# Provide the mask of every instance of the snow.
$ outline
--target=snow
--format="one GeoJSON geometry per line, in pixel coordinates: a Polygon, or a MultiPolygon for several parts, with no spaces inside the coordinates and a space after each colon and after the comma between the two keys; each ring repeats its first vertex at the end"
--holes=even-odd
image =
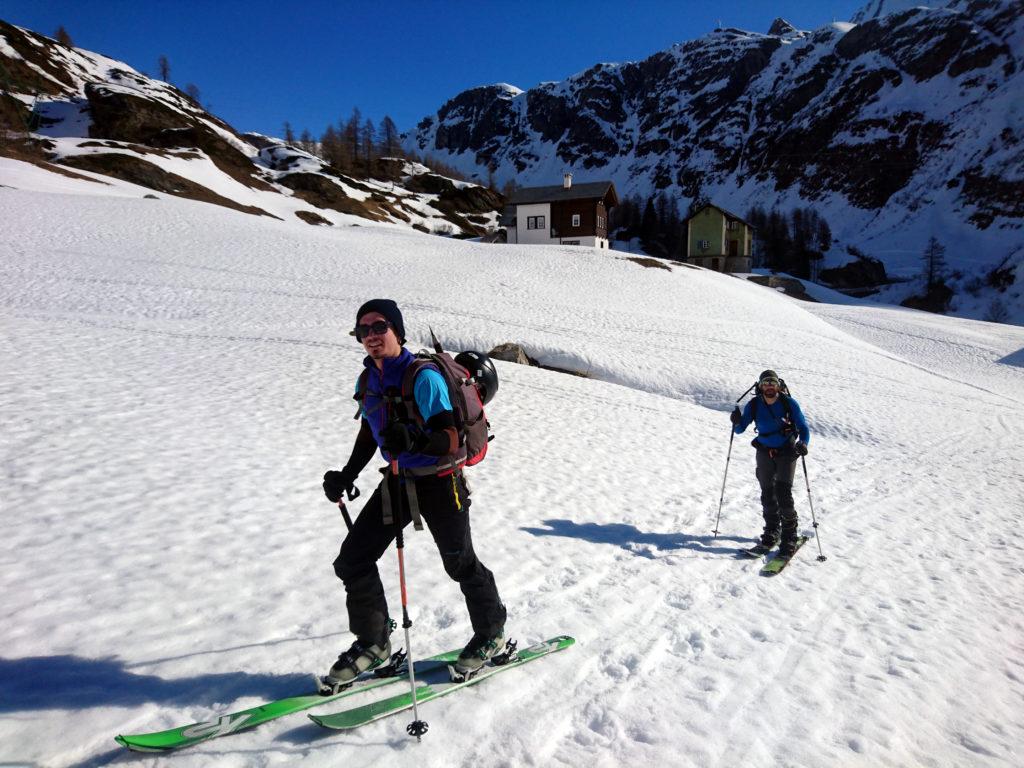
{"type": "Polygon", "coordinates": [[[857,24],[876,19],[895,13],[902,12],[917,8],[936,8],[949,4],[951,0],[868,0],[870,1],[854,14],[851,21],[857,24]]]}
{"type": "MultiPolygon", "coordinates": [[[[0,356],[9,362],[0,383],[0,462],[4,476],[4,548],[0,556],[0,762],[48,765],[369,765],[1016,766],[1024,750],[1024,571],[1019,519],[1024,484],[1024,328],[950,318],[861,302],[803,303],[734,277],[692,268],[646,269],[615,252],[553,246],[492,246],[435,238],[395,227],[313,228],[165,196],[158,202],[7,161],[0,168],[0,356]],[[471,470],[475,547],[495,576],[510,613],[509,631],[524,644],[567,632],[578,644],[563,653],[422,707],[431,729],[420,745],[405,735],[406,714],[347,733],[324,732],[299,714],[168,757],[127,754],[113,743],[114,735],[170,728],[301,691],[348,643],[343,592],[331,569],[344,524],[319,487],[323,470],[344,464],[356,430],[350,392],[363,355],[347,332],[363,299],[392,296],[403,308],[413,350],[424,344],[431,325],[451,350],[520,342],[541,362],[590,373],[590,379],[498,362],[502,388],[487,411],[497,436],[487,461],[471,470]],[[761,527],[749,434],[734,440],[718,538],[712,537],[728,447],[728,409],[766,366],[785,376],[808,417],[813,434],[807,468],[820,534],[779,578],[759,578],[759,563],[734,557],[761,527]]],[[[429,537],[409,530],[406,552],[414,651],[423,655],[463,644],[471,634],[460,592],[444,573],[429,537]]],[[[397,567],[392,550],[380,562],[386,589],[397,613],[397,567]]],[[[813,533],[803,476],[795,492],[803,532],[813,533]]],[[[373,486],[375,461],[360,477],[364,500],[373,486]]]]}
{"type": "Polygon", "coordinates": [[[17,60],[22,60],[23,58],[8,42],[5,36],[0,33],[0,55],[2,55],[17,60]]]}

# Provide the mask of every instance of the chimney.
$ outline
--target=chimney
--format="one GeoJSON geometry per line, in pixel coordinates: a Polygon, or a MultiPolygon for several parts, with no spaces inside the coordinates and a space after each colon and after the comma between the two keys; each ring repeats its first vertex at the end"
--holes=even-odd
{"type": "Polygon", "coordinates": [[[563,178],[563,188],[567,190],[571,188],[572,182],[572,174],[569,172],[565,172],[563,178]]]}

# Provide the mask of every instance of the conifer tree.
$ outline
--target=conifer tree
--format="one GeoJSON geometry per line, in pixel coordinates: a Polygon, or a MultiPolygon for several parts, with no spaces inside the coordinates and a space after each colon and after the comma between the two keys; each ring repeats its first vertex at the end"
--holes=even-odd
{"type": "Polygon", "coordinates": [[[922,255],[924,266],[924,275],[926,283],[926,289],[929,293],[942,282],[946,265],[945,258],[945,248],[935,237],[931,236],[922,255]]]}

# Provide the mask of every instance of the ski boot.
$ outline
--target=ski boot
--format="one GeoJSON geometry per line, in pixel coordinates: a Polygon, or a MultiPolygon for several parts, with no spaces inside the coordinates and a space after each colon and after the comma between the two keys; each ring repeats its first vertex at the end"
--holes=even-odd
{"type": "MultiPolygon", "coordinates": [[[[326,676],[318,677],[318,692],[322,695],[333,695],[350,686],[361,673],[378,668],[388,662],[387,667],[397,667],[405,657],[400,651],[392,658],[390,638],[385,638],[382,642],[370,643],[357,639],[348,650],[341,654],[326,676]]],[[[389,620],[387,626],[387,636],[391,634],[396,625],[393,620],[389,620]]]]}
{"type": "Polygon", "coordinates": [[[490,637],[476,633],[462,651],[454,664],[449,666],[450,675],[453,682],[463,682],[472,678],[488,663],[501,666],[515,659],[516,641],[506,641],[503,629],[495,635],[490,637]]]}
{"type": "Polygon", "coordinates": [[[754,547],[744,550],[743,554],[750,557],[762,557],[772,550],[779,541],[780,537],[780,532],[764,532],[759,541],[754,547]]]}

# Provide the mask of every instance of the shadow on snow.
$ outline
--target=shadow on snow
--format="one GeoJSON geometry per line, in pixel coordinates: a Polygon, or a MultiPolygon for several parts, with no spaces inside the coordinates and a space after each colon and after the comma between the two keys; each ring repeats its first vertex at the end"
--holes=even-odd
{"type": "Polygon", "coordinates": [[[998,363],[1019,367],[1024,367],[1024,348],[1021,349],[1002,358],[996,361],[998,363]]]}
{"type": "Polygon", "coordinates": [[[80,709],[102,706],[131,706],[146,702],[170,702],[193,703],[200,699],[202,703],[227,702],[247,696],[270,700],[299,694],[311,688],[308,676],[298,674],[278,675],[252,674],[241,672],[206,674],[176,679],[166,679],[151,675],[137,674],[127,671],[123,663],[110,659],[90,659],[72,655],[15,658],[0,658],[0,713],[37,710],[53,708],[80,709]]]}
{"type": "Polygon", "coordinates": [[[554,536],[580,539],[599,544],[611,544],[643,557],[654,558],[651,549],[660,550],[690,549],[700,552],[734,556],[739,551],[737,547],[715,545],[723,541],[742,542],[746,547],[753,541],[748,537],[740,537],[720,535],[716,538],[711,534],[698,536],[681,533],[646,533],[631,525],[616,523],[605,524],[589,523],[580,524],[570,520],[550,519],[542,522],[549,528],[537,528],[525,527],[520,529],[538,536],[554,536]]]}

